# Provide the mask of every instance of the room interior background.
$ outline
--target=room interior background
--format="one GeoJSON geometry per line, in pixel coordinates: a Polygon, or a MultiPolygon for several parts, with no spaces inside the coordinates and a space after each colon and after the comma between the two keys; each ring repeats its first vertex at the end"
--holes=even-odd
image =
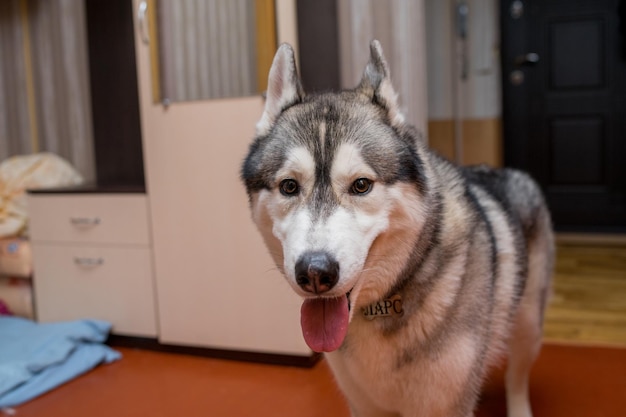
{"type": "Polygon", "coordinates": [[[86,180],[95,180],[95,172],[85,13],[84,2],[71,0],[7,0],[0,2],[0,160],[16,155],[47,151],[56,153],[70,162],[79,170],[86,180]]]}
{"type": "MultiPolygon", "coordinates": [[[[425,132],[432,147],[448,157],[463,163],[485,162],[497,166],[502,164],[502,139],[500,131],[500,73],[498,53],[498,2],[494,0],[470,0],[464,40],[459,38],[457,1],[419,0],[337,0],[336,5],[338,22],[340,87],[351,88],[360,79],[362,68],[367,59],[369,39],[377,38],[381,40],[390,65],[395,88],[400,92],[401,105],[409,121],[425,132]],[[415,88],[425,79],[428,87],[426,91],[415,88]],[[424,62],[417,58],[425,51],[428,59],[424,62]]],[[[0,153],[0,160],[13,155],[44,151],[54,152],[68,160],[89,180],[96,180],[93,141],[87,36],[84,2],[69,0],[6,0],[0,3],[0,153]]],[[[188,0],[179,2],[157,2],[160,85],[162,97],[170,101],[180,101],[251,95],[261,93],[268,63],[258,65],[255,10],[262,2],[251,0],[188,0]]]]}

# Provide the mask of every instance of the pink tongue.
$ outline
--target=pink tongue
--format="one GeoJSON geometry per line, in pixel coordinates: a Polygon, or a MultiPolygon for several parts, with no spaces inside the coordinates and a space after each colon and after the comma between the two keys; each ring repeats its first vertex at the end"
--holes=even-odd
{"type": "Polygon", "coordinates": [[[330,352],[338,349],[342,344],[347,332],[348,325],[349,311],[347,297],[344,296],[335,298],[324,298],[306,299],[302,305],[301,310],[301,325],[304,338],[308,346],[315,352],[330,352]]]}

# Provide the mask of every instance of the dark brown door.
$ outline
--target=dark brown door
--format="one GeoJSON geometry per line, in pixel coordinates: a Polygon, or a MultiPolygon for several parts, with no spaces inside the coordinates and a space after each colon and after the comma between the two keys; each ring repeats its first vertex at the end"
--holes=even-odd
{"type": "Polygon", "coordinates": [[[503,107],[505,164],[529,171],[543,187],[551,209],[557,230],[598,231],[626,231],[626,19],[625,0],[502,0],[501,4],[503,107]]]}

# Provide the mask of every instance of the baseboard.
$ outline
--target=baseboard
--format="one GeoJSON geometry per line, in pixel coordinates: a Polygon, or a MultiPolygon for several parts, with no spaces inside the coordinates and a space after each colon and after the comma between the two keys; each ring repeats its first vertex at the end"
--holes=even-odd
{"type": "Polygon", "coordinates": [[[563,346],[567,347],[586,348],[618,349],[626,349],[626,345],[618,342],[595,341],[587,340],[576,340],[553,337],[548,337],[544,336],[542,343],[544,345],[563,346]]]}
{"type": "Polygon", "coordinates": [[[307,356],[276,354],[260,352],[254,352],[230,350],[207,348],[202,347],[162,344],[155,338],[138,337],[112,334],[107,340],[107,344],[113,347],[122,347],[135,348],[168,353],[181,354],[247,362],[307,368],[313,367],[320,359],[321,355],[317,353],[307,356]]]}
{"type": "Polygon", "coordinates": [[[589,245],[612,246],[626,246],[626,233],[617,234],[599,233],[583,233],[557,232],[555,235],[556,244],[567,245],[589,245]]]}

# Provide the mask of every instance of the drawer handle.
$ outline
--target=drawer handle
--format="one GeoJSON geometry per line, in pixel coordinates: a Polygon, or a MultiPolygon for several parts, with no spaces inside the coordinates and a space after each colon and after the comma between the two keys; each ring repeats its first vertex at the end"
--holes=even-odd
{"type": "Polygon", "coordinates": [[[74,263],[79,266],[84,267],[94,267],[102,265],[104,263],[104,259],[102,258],[77,257],[74,257],[74,263]]]}
{"type": "Polygon", "coordinates": [[[85,227],[89,226],[93,226],[97,225],[101,223],[101,219],[98,217],[92,217],[94,218],[86,217],[71,217],[70,220],[71,223],[76,226],[81,226],[85,227]]]}

